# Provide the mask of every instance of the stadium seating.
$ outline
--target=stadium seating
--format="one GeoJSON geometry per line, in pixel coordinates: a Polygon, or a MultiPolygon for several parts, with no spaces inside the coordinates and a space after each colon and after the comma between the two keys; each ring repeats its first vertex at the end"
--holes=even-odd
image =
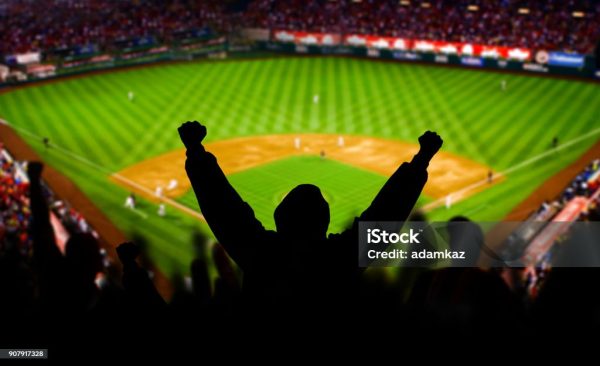
{"type": "Polygon", "coordinates": [[[27,197],[28,183],[25,176],[18,166],[4,148],[0,144],[0,209],[1,213],[0,224],[0,241],[2,249],[9,240],[22,250],[27,251],[28,237],[27,231],[30,214],[29,206],[27,197]]]}
{"type": "MultiPolygon", "coordinates": [[[[24,169],[27,164],[16,161],[0,142],[0,247],[4,249],[6,245],[18,247],[20,252],[26,254],[30,249],[31,239],[28,231],[31,217],[28,192],[29,188],[29,181],[24,169]]],[[[44,186],[47,200],[52,211],[51,216],[51,221],[56,234],[56,241],[60,248],[64,250],[64,245],[69,235],[77,233],[89,233],[98,238],[98,235],[90,226],[82,215],[70,206],[68,202],[58,199],[49,187],[44,186]]]]}
{"type": "Polygon", "coordinates": [[[561,50],[590,54],[594,49],[595,41],[600,34],[600,4],[586,1],[497,1],[493,2],[468,0],[446,1],[441,0],[421,1],[375,0],[353,1],[308,1],[258,0],[251,3],[243,19],[247,26],[282,29],[357,34],[368,34],[430,40],[439,40],[519,47],[534,49],[561,50]]]}
{"type": "MultiPolygon", "coordinates": [[[[600,217],[600,158],[592,162],[570,182],[560,195],[550,202],[545,202],[525,221],[512,234],[504,244],[504,257],[510,257],[514,254],[520,255],[527,252],[531,245],[535,245],[536,238],[543,236],[546,229],[555,229],[550,225],[556,225],[557,220],[566,226],[571,224],[565,224],[560,212],[574,212],[572,204],[578,199],[585,198],[584,205],[578,206],[575,212],[575,221],[598,221],[600,217]]],[[[533,265],[524,271],[524,286],[531,297],[535,297],[542,286],[546,277],[550,273],[558,244],[567,241],[571,234],[568,230],[565,234],[550,238],[548,242],[549,246],[545,247],[543,251],[538,251],[541,256],[533,265]]]]}
{"type": "Polygon", "coordinates": [[[228,19],[223,13],[223,7],[218,0],[189,2],[189,6],[179,3],[172,3],[160,1],[123,1],[115,2],[104,0],[67,1],[55,0],[44,2],[44,6],[39,6],[39,2],[29,1],[25,2],[12,0],[0,5],[0,54],[9,54],[33,51],[44,51],[75,46],[96,45],[105,49],[110,49],[116,41],[139,37],[150,36],[167,43],[177,32],[195,29],[209,25],[218,30],[226,30],[228,26],[228,19]]]}
{"type": "Polygon", "coordinates": [[[0,5],[0,54],[12,54],[33,51],[45,51],[76,46],[96,45],[103,49],[110,49],[116,41],[139,37],[152,37],[160,42],[168,42],[179,32],[208,27],[220,32],[227,32],[238,26],[275,29],[304,30],[353,34],[365,34],[446,41],[467,42],[538,49],[571,51],[590,55],[600,34],[600,3],[582,0],[556,1],[547,0],[539,1],[528,0],[487,2],[480,0],[429,1],[367,0],[360,1],[340,0],[336,1],[262,0],[251,1],[242,14],[229,12],[223,2],[213,0],[207,1],[166,2],[154,0],[113,2],[106,0],[49,0],[41,8],[37,2],[9,0],[0,5]]]}

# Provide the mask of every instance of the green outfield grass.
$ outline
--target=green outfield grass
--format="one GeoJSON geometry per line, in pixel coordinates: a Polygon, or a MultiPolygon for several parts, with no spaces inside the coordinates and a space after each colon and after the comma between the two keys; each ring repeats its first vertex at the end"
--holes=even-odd
{"type": "MultiPolygon", "coordinates": [[[[351,218],[359,216],[362,211],[367,208],[385,182],[386,177],[331,160],[313,156],[304,157],[297,156],[266,164],[260,167],[230,175],[229,179],[232,184],[255,210],[257,217],[267,229],[275,229],[273,214],[274,204],[280,202],[287,193],[300,183],[314,184],[320,187],[323,194],[330,206],[331,216],[330,232],[341,232],[351,223],[351,218]]],[[[191,190],[180,201],[191,207],[198,204],[194,194],[191,190]]],[[[422,196],[419,202],[424,203],[429,201],[428,197],[422,196]]]]}
{"type": "MultiPolygon", "coordinates": [[[[138,213],[122,209],[127,192],[109,181],[108,175],[140,161],[181,147],[176,130],[181,122],[196,119],[205,123],[209,130],[208,141],[261,134],[322,132],[364,135],[414,142],[422,132],[428,129],[437,131],[445,140],[443,149],[503,171],[547,151],[554,135],[563,143],[589,133],[600,126],[600,89],[597,84],[523,76],[364,60],[336,58],[279,58],[252,61],[244,60],[174,64],[96,75],[25,88],[0,95],[0,116],[19,129],[22,136],[52,165],[74,180],[115,223],[127,233],[138,233],[147,237],[151,254],[165,272],[186,270],[192,256],[190,240],[193,230],[206,230],[201,223],[172,209],[166,218],[158,218],[156,205],[142,200],[138,213]],[[39,138],[27,132],[46,137],[54,144],[70,152],[53,147],[46,152],[39,138]],[[500,81],[507,80],[508,90],[501,92],[500,81]],[[128,101],[127,92],[135,92],[135,102],[128,101]],[[319,94],[319,103],[313,103],[314,94],[319,94]]],[[[272,227],[272,212],[281,196],[297,183],[312,182],[319,184],[332,202],[333,229],[340,228],[365,207],[385,178],[347,165],[310,158],[292,158],[232,175],[232,183],[253,206],[267,227],[272,227]]],[[[598,133],[574,145],[509,174],[506,181],[446,210],[441,208],[428,214],[430,218],[440,220],[462,213],[479,220],[499,220],[545,180],[573,161],[598,139],[598,133]]],[[[192,194],[179,199],[190,207],[198,208],[192,194]]]]}

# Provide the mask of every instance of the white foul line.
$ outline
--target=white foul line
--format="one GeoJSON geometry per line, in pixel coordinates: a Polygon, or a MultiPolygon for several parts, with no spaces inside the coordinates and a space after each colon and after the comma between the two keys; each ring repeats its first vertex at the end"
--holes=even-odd
{"type": "MultiPolygon", "coordinates": [[[[557,147],[540,154],[515,165],[501,172],[497,173],[497,175],[505,176],[532,164],[542,159],[559,151],[599,133],[600,133],[600,128],[597,129],[575,138],[557,147]]],[[[427,211],[436,208],[444,203],[447,196],[455,196],[459,197],[467,192],[484,185],[488,184],[487,178],[450,193],[445,197],[440,198],[423,206],[423,209],[427,211]]]]}
{"type": "MultiPolygon", "coordinates": [[[[496,174],[498,175],[505,176],[530,165],[554,153],[600,133],[600,127],[594,130],[573,139],[552,149],[524,161],[496,174]]],[[[55,145],[52,146],[65,154],[70,156],[108,175],[152,196],[156,197],[152,190],[130,179],[116,173],[112,173],[107,169],[68,150],[55,145]]],[[[423,206],[424,211],[430,211],[442,205],[445,201],[447,196],[455,196],[459,197],[469,191],[489,183],[487,179],[482,180],[471,184],[423,206]]],[[[205,221],[203,215],[178,202],[166,197],[157,197],[157,198],[173,207],[190,215],[205,221]]],[[[7,121],[0,119],[0,122],[24,133],[41,140],[43,138],[25,129],[11,125],[7,121]]]]}
{"type": "MultiPolygon", "coordinates": [[[[116,179],[128,185],[160,200],[173,207],[190,215],[205,221],[203,215],[193,210],[186,206],[167,197],[156,197],[152,190],[134,181],[119,174],[114,173],[102,166],[68,150],[52,143],[52,148],[95,169],[116,179]]],[[[25,134],[40,140],[40,142],[43,138],[25,129],[11,125],[7,121],[0,119],[0,123],[4,124],[25,134]]],[[[145,213],[134,210],[132,211],[146,218],[148,217],[145,213]]]]}

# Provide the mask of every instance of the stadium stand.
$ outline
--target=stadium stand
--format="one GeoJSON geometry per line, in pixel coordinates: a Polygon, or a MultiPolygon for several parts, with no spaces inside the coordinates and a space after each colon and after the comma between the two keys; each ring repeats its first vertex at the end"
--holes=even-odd
{"type": "Polygon", "coordinates": [[[27,196],[28,185],[27,180],[22,171],[5,149],[0,144],[0,162],[1,166],[0,175],[0,207],[2,214],[2,219],[0,223],[0,230],[3,246],[8,242],[13,242],[22,251],[27,251],[28,247],[28,239],[27,231],[30,214],[27,196]]]}
{"type": "Polygon", "coordinates": [[[158,42],[169,42],[181,32],[191,31],[210,26],[217,30],[227,30],[229,26],[221,1],[192,1],[188,4],[184,3],[149,0],[143,1],[123,1],[115,2],[104,0],[67,1],[61,0],[46,1],[42,7],[39,2],[10,0],[0,5],[0,54],[9,54],[36,51],[48,51],[75,46],[97,46],[102,49],[111,49],[116,41],[123,41],[137,37],[153,37],[158,42]]]}
{"type": "MultiPolygon", "coordinates": [[[[2,219],[0,230],[2,237],[1,243],[5,245],[14,245],[19,248],[19,252],[26,254],[31,250],[31,238],[28,234],[31,217],[31,212],[29,208],[29,180],[26,173],[27,163],[16,161],[0,143],[0,192],[2,219]]],[[[98,235],[81,214],[71,207],[68,202],[60,199],[44,184],[44,194],[49,203],[51,210],[51,222],[54,228],[58,245],[64,252],[64,246],[70,235],[75,234],[90,234],[97,238],[98,235]]]]}
{"type": "Polygon", "coordinates": [[[391,0],[377,1],[372,0],[356,1],[307,1],[258,0],[251,3],[243,19],[247,26],[282,29],[353,34],[367,34],[383,36],[476,43],[494,45],[570,51],[586,54],[592,53],[600,31],[600,3],[587,1],[497,1],[493,2],[466,0],[449,1],[437,0],[417,2],[391,0]]]}
{"type": "Polygon", "coordinates": [[[574,0],[557,2],[549,0],[539,1],[526,0],[489,2],[478,0],[436,0],[417,2],[391,0],[337,1],[312,0],[308,1],[257,0],[250,2],[242,14],[229,12],[223,1],[204,1],[166,2],[153,0],[112,2],[105,0],[50,0],[42,7],[35,1],[9,0],[0,5],[0,54],[10,54],[34,51],[47,51],[75,46],[95,45],[104,50],[110,50],[116,42],[138,37],[149,37],[158,43],[167,43],[177,38],[179,34],[209,27],[218,32],[228,32],[238,26],[352,34],[364,34],[444,41],[468,42],[495,45],[578,52],[582,54],[592,54],[600,31],[600,4],[594,1],[574,0]]]}
{"type": "Polygon", "coordinates": [[[573,233],[571,229],[574,222],[598,221],[600,217],[600,159],[595,159],[566,186],[561,194],[553,200],[545,202],[522,223],[507,239],[503,244],[502,257],[507,258],[519,258],[526,267],[523,273],[521,286],[525,289],[529,297],[535,298],[552,268],[552,264],[562,249],[560,244],[568,243],[573,233]]]}

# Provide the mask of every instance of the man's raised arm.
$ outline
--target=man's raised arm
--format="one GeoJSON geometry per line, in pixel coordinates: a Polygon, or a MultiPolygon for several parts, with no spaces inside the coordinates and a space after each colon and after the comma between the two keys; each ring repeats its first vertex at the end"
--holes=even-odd
{"type": "Polygon", "coordinates": [[[369,208],[362,213],[360,220],[367,221],[405,221],[410,214],[418,199],[427,180],[427,168],[430,161],[440,148],[443,142],[439,135],[433,132],[427,131],[419,138],[420,147],[420,151],[415,155],[410,163],[403,163],[388,180],[374,199],[369,208]]]}
{"type": "Polygon", "coordinates": [[[253,210],[239,195],[228,181],[213,155],[205,150],[202,141],[207,134],[206,127],[195,121],[184,123],[178,130],[182,141],[187,149],[187,159],[185,165],[187,174],[193,188],[201,210],[206,220],[217,239],[225,248],[231,256],[242,269],[250,260],[253,246],[265,231],[262,225],[255,217],[253,210]]]}
{"type": "Polygon", "coordinates": [[[45,196],[44,195],[41,181],[41,177],[43,169],[43,163],[33,161],[28,163],[27,172],[30,184],[29,190],[30,194],[30,203],[32,220],[29,228],[32,239],[33,247],[33,257],[37,265],[46,270],[56,263],[62,256],[55,242],[55,233],[50,220],[50,210],[45,196]]]}

